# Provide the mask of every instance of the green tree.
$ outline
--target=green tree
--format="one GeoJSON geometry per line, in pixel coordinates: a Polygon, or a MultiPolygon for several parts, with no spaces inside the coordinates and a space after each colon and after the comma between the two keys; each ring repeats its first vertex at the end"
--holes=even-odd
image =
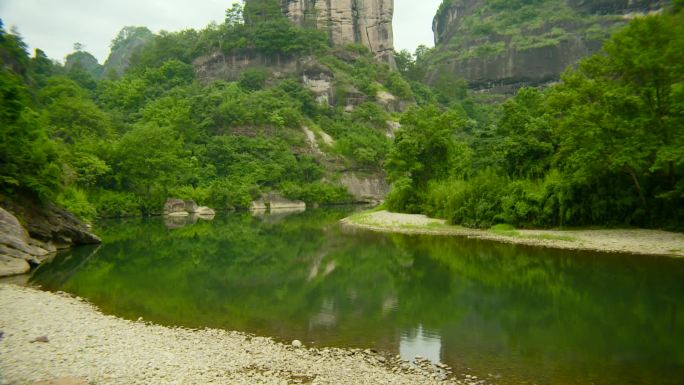
{"type": "Polygon", "coordinates": [[[244,24],[243,9],[243,4],[235,2],[231,6],[231,7],[226,10],[225,17],[225,24],[230,27],[238,26],[244,24]]]}
{"type": "Polygon", "coordinates": [[[60,179],[61,175],[60,158],[56,147],[53,142],[48,139],[45,128],[38,115],[30,106],[30,98],[21,78],[17,75],[5,69],[0,69],[0,185],[5,193],[13,194],[27,193],[35,195],[42,199],[51,199],[61,187],[60,179]]]}
{"type": "Polygon", "coordinates": [[[122,137],[115,149],[113,167],[121,179],[121,187],[135,192],[144,198],[146,205],[142,210],[146,213],[160,210],[168,190],[171,186],[184,185],[193,171],[193,166],[184,149],[183,142],[172,129],[152,123],[136,126],[122,137]]]}

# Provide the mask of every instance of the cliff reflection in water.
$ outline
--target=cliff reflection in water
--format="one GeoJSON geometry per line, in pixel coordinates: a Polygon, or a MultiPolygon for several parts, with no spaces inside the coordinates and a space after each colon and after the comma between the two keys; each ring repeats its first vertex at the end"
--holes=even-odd
{"type": "Polygon", "coordinates": [[[161,218],[102,221],[96,229],[106,242],[98,248],[76,248],[35,271],[31,281],[51,290],[65,290],[89,299],[105,312],[131,319],[142,318],[162,324],[233,329],[318,345],[373,348],[407,358],[417,355],[452,365],[457,373],[468,373],[491,379],[501,376],[495,383],[581,384],[652,383],[676,384],[684,377],[684,261],[674,259],[547,250],[461,239],[379,234],[341,229],[337,221],[348,214],[350,209],[320,209],[272,219],[243,214],[218,215],[212,222],[200,221],[182,228],[168,229],[161,218]]]}

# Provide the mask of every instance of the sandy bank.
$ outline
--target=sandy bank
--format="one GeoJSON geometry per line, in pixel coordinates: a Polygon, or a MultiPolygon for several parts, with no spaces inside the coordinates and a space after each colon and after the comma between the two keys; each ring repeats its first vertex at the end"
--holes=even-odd
{"type": "Polygon", "coordinates": [[[679,257],[684,257],[684,234],[655,230],[634,229],[616,230],[516,230],[512,232],[495,232],[447,225],[443,220],[429,218],[423,215],[392,213],[385,211],[359,213],[342,220],[343,225],[376,231],[412,234],[426,234],[452,236],[460,236],[511,243],[555,248],[612,252],[621,252],[648,255],[659,255],[679,257]]]}
{"type": "Polygon", "coordinates": [[[202,330],[163,327],[142,322],[133,322],[105,315],[81,299],[8,284],[0,284],[0,384],[29,384],[34,381],[70,377],[81,379],[86,383],[95,384],[298,384],[447,384],[431,378],[435,374],[417,369],[401,370],[396,366],[401,363],[394,358],[387,359],[369,351],[337,349],[296,348],[266,338],[250,336],[242,333],[208,329],[202,330]],[[49,342],[30,342],[40,336],[47,336],[49,342]]]}

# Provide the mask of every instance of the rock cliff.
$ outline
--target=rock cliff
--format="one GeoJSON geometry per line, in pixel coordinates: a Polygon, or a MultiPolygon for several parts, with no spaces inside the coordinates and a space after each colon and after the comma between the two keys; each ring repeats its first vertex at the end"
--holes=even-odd
{"type": "Polygon", "coordinates": [[[473,89],[508,93],[522,86],[536,86],[557,80],[564,69],[584,57],[598,51],[610,34],[637,14],[658,12],[668,1],[650,0],[543,0],[527,1],[445,0],[434,19],[433,26],[436,48],[430,59],[431,65],[427,81],[432,84],[437,84],[445,79],[464,78],[473,89]]]}
{"type": "Polygon", "coordinates": [[[25,198],[21,202],[4,200],[0,203],[8,209],[0,208],[0,277],[4,276],[27,273],[32,265],[38,265],[58,250],[80,244],[92,244],[99,243],[100,239],[75,217],[66,211],[50,203],[44,205],[25,198]]]}
{"type": "Polygon", "coordinates": [[[392,24],[394,5],[394,0],[281,0],[284,14],[292,21],[300,26],[313,25],[328,32],[332,44],[341,46],[355,43],[362,44],[367,47],[380,59],[395,67],[393,52],[393,33],[392,24]]]}

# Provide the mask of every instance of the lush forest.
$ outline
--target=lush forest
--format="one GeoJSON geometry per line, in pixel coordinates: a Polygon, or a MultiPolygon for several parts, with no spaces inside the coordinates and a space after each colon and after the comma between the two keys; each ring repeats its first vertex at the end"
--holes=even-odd
{"type": "Polygon", "coordinates": [[[30,57],[19,34],[0,27],[0,158],[0,190],[5,197],[28,195],[57,202],[85,219],[159,213],[167,196],[191,199],[220,209],[245,207],[264,192],[276,190],[291,198],[324,205],[351,201],[338,179],[341,168],[386,173],[393,187],[385,205],[391,210],[428,214],[468,226],[487,227],[500,223],[526,227],[549,227],[599,225],[680,228],[684,220],[684,17],[678,0],[662,14],[635,18],[605,44],[603,51],[566,70],[560,82],[545,89],[523,88],[512,98],[472,93],[461,79],[448,79],[430,88],[424,82],[431,51],[421,46],[415,54],[396,53],[398,72],[381,63],[363,46],[331,47],[324,33],[312,28],[293,26],[270,0],[227,9],[224,22],[199,30],[153,33],[142,27],[126,27],[112,42],[112,55],[104,68],[79,45],[64,65],[52,61],[39,49],[30,57]],[[217,52],[224,55],[255,54],[277,61],[309,57],[334,73],[336,101],[321,103],[297,73],[282,73],[266,66],[248,68],[234,80],[198,79],[194,61],[217,52]],[[328,135],[335,141],[313,152],[301,127],[308,127],[317,135],[328,135]],[[381,105],[379,95],[389,92],[405,103],[396,111],[381,105]],[[391,140],[388,123],[400,121],[402,127],[391,140]],[[361,96],[361,102],[349,109],[349,96],[361,96]]]}
{"type": "Polygon", "coordinates": [[[398,119],[375,101],[379,91],[390,92],[409,102],[413,100],[413,92],[399,73],[376,61],[364,46],[330,47],[324,33],[311,28],[298,28],[289,22],[271,0],[229,7],[223,24],[210,24],[206,29],[153,34],[145,27],[125,27],[111,43],[112,55],[104,67],[78,43],[64,65],[52,61],[39,49],[31,58],[19,34],[0,29],[0,120],[1,137],[0,190],[5,197],[30,196],[56,201],[84,219],[160,213],[166,198],[171,196],[194,200],[219,209],[244,208],[264,192],[278,190],[287,197],[322,204],[350,202],[347,190],[338,183],[340,169],[380,173],[391,141],[387,136],[387,121],[398,119]],[[301,81],[302,76],[259,64],[246,69],[234,80],[198,79],[193,60],[213,53],[250,55],[280,62],[307,56],[334,72],[337,106],[320,103],[301,81]],[[303,126],[320,136],[323,131],[334,140],[319,151],[311,151],[303,126]],[[344,96],[353,92],[359,101],[352,110],[345,112],[344,96]]]}
{"type": "MultiPolygon", "coordinates": [[[[402,118],[403,129],[397,136],[388,156],[386,167],[394,187],[386,203],[391,210],[426,213],[468,226],[485,227],[500,223],[529,227],[608,225],[682,228],[684,216],[684,16],[679,2],[663,14],[637,18],[612,36],[600,53],[582,60],[578,65],[567,69],[560,82],[545,89],[524,88],[503,103],[492,119],[484,119],[458,103],[442,108],[430,105],[408,111],[402,118]]],[[[405,73],[420,73],[422,63],[403,60],[405,73]]]]}

